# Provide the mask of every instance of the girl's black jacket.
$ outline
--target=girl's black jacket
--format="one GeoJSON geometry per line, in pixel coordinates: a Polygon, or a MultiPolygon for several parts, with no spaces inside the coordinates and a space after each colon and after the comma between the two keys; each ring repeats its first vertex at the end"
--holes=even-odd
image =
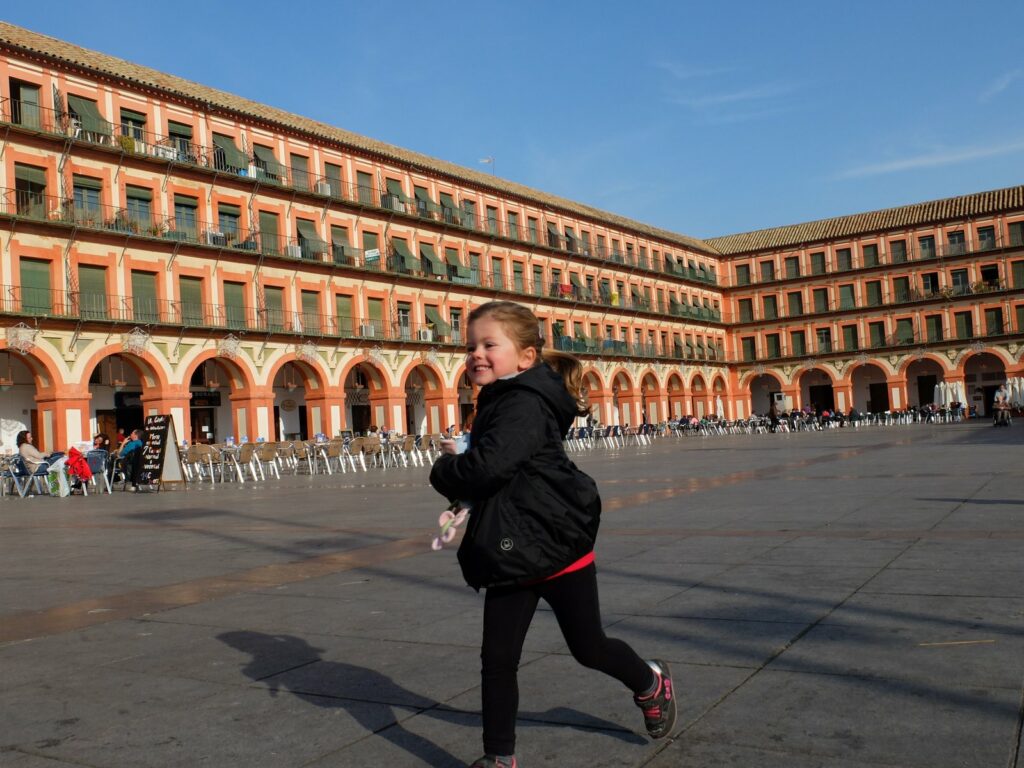
{"type": "Polygon", "coordinates": [[[469,502],[472,506],[469,523],[457,555],[467,583],[475,588],[532,582],[557,573],[592,551],[600,519],[600,500],[595,482],[568,459],[563,448],[563,438],[576,415],[576,406],[560,375],[542,363],[516,376],[484,386],[479,393],[469,452],[458,455],[443,455],[433,466],[429,483],[448,499],[469,502]]]}

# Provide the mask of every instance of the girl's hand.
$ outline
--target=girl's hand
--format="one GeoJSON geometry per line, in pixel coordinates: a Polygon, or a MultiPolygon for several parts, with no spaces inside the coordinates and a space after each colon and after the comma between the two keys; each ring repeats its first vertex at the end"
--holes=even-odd
{"type": "Polygon", "coordinates": [[[457,449],[456,440],[442,439],[440,443],[441,452],[450,455],[455,455],[458,453],[457,449]]]}

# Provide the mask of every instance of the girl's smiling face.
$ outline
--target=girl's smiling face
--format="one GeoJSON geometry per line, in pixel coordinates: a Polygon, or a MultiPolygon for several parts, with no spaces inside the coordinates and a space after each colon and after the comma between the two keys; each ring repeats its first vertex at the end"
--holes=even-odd
{"type": "Polygon", "coordinates": [[[529,369],[535,364],[537,357],[536,349],[532,347],[520,350],[512,339],[506,333],[503,324],[485,315],[473,321],[468,327],[467,364],[467,373],[472,383],[478,386],[484,386],[505,376],[529,369]]]}

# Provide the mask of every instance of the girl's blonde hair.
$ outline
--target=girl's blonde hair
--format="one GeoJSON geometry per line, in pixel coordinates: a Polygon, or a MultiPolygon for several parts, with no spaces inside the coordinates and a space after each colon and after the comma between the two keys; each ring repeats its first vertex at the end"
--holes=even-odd
{"type": "Polygon", "coordinates": [[[469,314],[468,323],[484,317],[490,318],[501,324],[505,332],[519,350],[534,348],[537,352],[537,362],[544,361],[562,377],[566,388],[576,404],[578,415],[589,415],[589,409],[586,397],[583,391],[583,368],[581,363],[575,356],[559,351],[545,348],[545,341],[540,331],[540,321],[527,307],[508,301],[493,301],[479,306],[469,314]]]}

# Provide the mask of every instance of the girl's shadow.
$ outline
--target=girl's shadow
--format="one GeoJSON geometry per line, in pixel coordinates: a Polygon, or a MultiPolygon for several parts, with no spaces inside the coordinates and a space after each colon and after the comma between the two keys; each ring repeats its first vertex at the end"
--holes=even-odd
{"type": "MultiPolygon", "coordinates": [[[[252,657],[241,671],[253,681],[263,682],[272,697],[283,691],[315,706],[330,708],[343,708],[369,732],[376,733],[430,766],[462,766],[466,763],[431,741],[404,728],[399,721],[399,713],[391,712],[395,726],[382,728],[380,716],[368,704],[379,703],[383,706],[416,709],[422,714],[450,722],[461,721],[468,715],[478,720],[478,713],[441,708],[440,703],[399,686],[390,678],[371,669],[342,662],[324,661],[320,655],[324,650],[309,645],[304,639],[289,635],[271,635],[249,631],[228,631],[217,636],[220,641],[252,657]],[[311,686],[309,666],[315,663],[318,686],[311,686]],[[321,689],[324,681],[329,681],[329,693],[312,693],[310,689],[321,689]]],[[[600,730],[631,743],[645,744],[646,740],[633,733],[623,731],[620,725],[564,708],[557,708],[541,713],[520,713],[521,724],[563,722],[568,718],[582,721],[580,727],[590,730],[600,730]]]]}

